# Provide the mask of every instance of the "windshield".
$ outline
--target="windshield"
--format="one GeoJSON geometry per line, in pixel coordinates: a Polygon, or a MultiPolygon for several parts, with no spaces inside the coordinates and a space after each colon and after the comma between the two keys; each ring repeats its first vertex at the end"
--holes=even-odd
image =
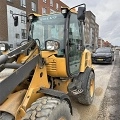
{"type": "Polygon", "coordinates": [[[46,48],[45,47],[45,41],[50,39],[51,40],[58,40],[60,41],[58,42],[63,41],[64,31],[64,22],[65,20],[62,14],[50,14],[52,15],[47,15],[41,16],[35,19],[34,20],[31,25],[31,37],[34,39],[38,39],[40,40],[41,48],[42,49],[46,48]]]}
{"type": "Polygon", "coordinates": [[[110,49],[108,48],[100,48],[96,50],[96,53],[110,53],[110,49]]]}

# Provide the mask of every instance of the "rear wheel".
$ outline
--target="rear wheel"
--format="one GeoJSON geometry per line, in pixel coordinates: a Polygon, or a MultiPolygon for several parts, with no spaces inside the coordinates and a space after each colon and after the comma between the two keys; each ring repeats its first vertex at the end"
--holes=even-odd
{"type": "Polygon", "coordinates": [[[95,75],[93,71],[92,72],[91,68],[87,68],[84,73],[81,74],[79,78],[80,79],[83,81],[87,81],[82,83],[84,84],[82,86],[84,90],[81,94],[79,94],[77,98],[78,98],[78,101],[82,104],[88,105],[92,104],[94,96],[95,86],[95,75]]]}
{"type": "Polygon", "coordinates": [[[59,99],[51,97],[46,96],[48,97],[43,97],[38,99],[37,101],[32,104],[32,105],[27,111],[25,117],[21,120],[71,120],[71,117],[70,110],[69,106],[66,101],[62,101],[62,103],[59,99]]]}
{"type": "Polygon", "coordinates": [[[0,120],[15,120],[14,116],[13,116],[10,114],[5,112],[1,112],[0,115],[0,120]]]}

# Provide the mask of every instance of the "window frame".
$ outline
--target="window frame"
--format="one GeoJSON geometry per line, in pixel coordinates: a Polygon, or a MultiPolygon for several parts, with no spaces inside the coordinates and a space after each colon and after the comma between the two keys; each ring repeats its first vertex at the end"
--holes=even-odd
{"type": "Polygon", "coordinates": [[[20,39],[20,34],[18,33],[16,33],[15,36],[16,39],[20,39]]]}
{"type": "Polygon", "coordinates": [[[37,10],[37,6],[35,2],[31,2],[31,7],[32,11],[36,12],[37,10]]]}
{"type": "Polygon", "coordinates": [[[50,6],[54,7],[53,6],[53,0],[50,0],[50,6]]]}
{"type": "Polygon", "coordinates": [[[60,9],[59,8],[59,4],[57,2],[56,4],[56,10],[60,9]]]}
{"type": "Polygon", "coordinates": [[[13,2],[13,0],[7,0],[7,2],[13,2]]]}
{"type": "Polygon", "coordinates": [[[26,14],[22,12],[21,13],[21,23],[26,24],[26,14]]]}
{"type": "Polygon", "coordinates": [[[20,0],[20,3],[21,7],[27,8],[26,7],[26,0],[20,0]]]}
{"type": "Polygon", "coordinates": [[[21,29],[21,38],[23,39],[27,39],[27,30],[25,29],[21,29]],[[23,34],[24,34],[24,35],[23,36],[23,34]]]}
{"type": "Polygon", "coordinates": [[[47,0],[43,0],[44,3],[47,3],[47,0]]]}
{"type": "Polygon", "coordinates": [[[42,11],[42,15],[47,13],[47,8],[44,8],[43,6],[42,11]]]}

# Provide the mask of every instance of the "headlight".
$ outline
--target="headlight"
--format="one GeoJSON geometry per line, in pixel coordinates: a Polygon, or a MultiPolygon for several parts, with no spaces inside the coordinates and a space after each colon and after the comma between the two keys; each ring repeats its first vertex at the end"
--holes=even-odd
{"type": "Polygon", "coordinates": [[[60,46],[58,41],[49,40],[45,42],[45,46],[46,50],[55,51],[53,50],[58,50],[59,49],[59,45],[60,46]]]}
{"type": "Polygon", "coordinates": [[[0,48],[1,51],[5,51],[5,46],[1,47],[0,48]]]}
{"type": "Polygon", "coordinates": [[[0,51],[7,51],[10,47],[7,43],[0,43],[0,51]]]}
{"type": "Polygon", "coordinates": [[[5,44],[3,43],[0,44],[0,49],[1,51],[5,51],[5,44]]]}

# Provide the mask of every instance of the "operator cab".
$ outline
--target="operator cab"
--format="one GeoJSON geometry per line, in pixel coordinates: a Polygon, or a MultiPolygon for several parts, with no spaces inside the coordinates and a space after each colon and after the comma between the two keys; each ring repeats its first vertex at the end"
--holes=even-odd
{"type": "MultiPolygon", "coordinates": [[[[56,57],[60,57],[65,58],[66,63],[66,67],[67,75],[72,77],[79,74],[80,70],[80,67],[81,55],[84,50],[84,47],[83,42],[84,44],[83,37],[83,26],[85,18],[85,12],[86,8],[85,4],[81,4],[70,9],[66,8],[61,8],[61,13],[52,14],[46,15],[39,15],[31,14],[29,17],[30,27],[29,34],[29,38],[31,38],[34,40],[39,39],[40,43],[39,41],[38,45],[42,51],[53,51],[57,50],[57,52],[56,57]],[[78,7],[78,12],[72,12],[72,9],[76,7],[78,7]]],[[[16,22],[15,25],[17,25],[16,22]]]]}

